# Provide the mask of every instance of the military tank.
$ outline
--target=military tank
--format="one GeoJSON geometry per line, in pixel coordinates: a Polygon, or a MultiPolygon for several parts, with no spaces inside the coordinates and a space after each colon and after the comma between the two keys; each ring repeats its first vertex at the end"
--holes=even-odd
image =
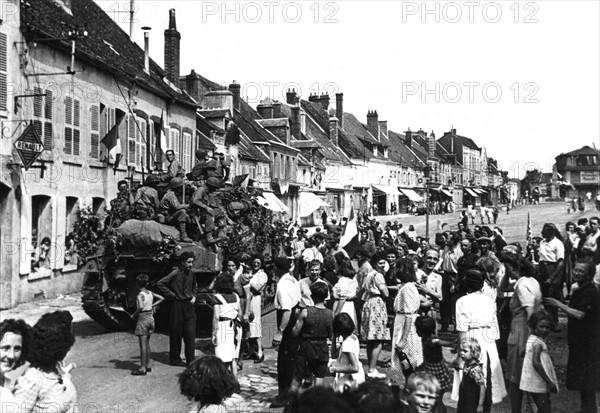
{"type": "MultiPolygon", "coordinates": [[[[126,220],[112,231],[111,243],[106,241],[104,221],[88,212],[87,216],[81,216],[76,227],[77,239],[86,245],[82,270],[84,274],[82,290],[82,306],[88,316],[110,331],[130,330],[135,326],[130,316],[135,311],[137,290],[135,283],[136,275],[144,273],[150,277],[149,289],[160,294],[156,286],[157,282],[173,270],[179,263],[178,256],[184,252],[191,251],[196,257],[192,273],[196,279],[198,287],[195,304],[197,317],[197,337],[210,337],[212,330],[213,305],[217,302],[208,287],[223,268],[224,250],[198,242],[181,242],[179,231],[173,227],[152,221],[126,220]],[[102,238],[102,242],[93,241],[96,236],[102,238]]],[[[262,208],[256,201],[256,197],[243,193],[244,199],[239,200],[240,194],[235,196],[224,194],[229,217],[236,219],[233,232],[229,232],[230,238],[237,238],[239,245],[252,251],[257,231],[278,227],[280,233],[285,230],[282,225],[274,225],[270,212],[256,210],[262,208]]],[[[167,331],[169,304],[168,300],[160,305],[155,315],[157,331],[167,331]]],[[[273,309],[274,285],[268,285],[263,296],[263,315],[273,309]]],[[[266,266],[277,246],[271,242],[266,245],[261,244],[266,266]]],[[[282,239],[282,234],[269,234],[269,240],[282,239]]]]}

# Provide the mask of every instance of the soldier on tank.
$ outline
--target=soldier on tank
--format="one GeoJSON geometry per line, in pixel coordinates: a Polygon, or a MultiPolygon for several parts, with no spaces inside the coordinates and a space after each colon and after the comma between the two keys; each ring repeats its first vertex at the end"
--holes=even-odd
{"type": "Polygon", "coordinates": [[[166,174],[161,174],[161,182],[170,182],[170,180],[177,177],[180,178],[185,178],[185,171],[181,164],[175,157],[175,152],[170,149],[165,152],[168,163],[167,170],[166,174]]]}
{"type": "Polygon", "coordinates": [[[200,218],[200,224],[204,224],[204,230],[206,233],[207,244],[215,244],[224,238],[217,235],[218,229],[225,227],[228,221],[226,213],[218,200],[213,194],[221,187],[221,181],[217,178],[213,177],[209,177],[206,181],[204,185],[200,186],[193,194],[190,202],[192,206],[193,214],[200,218]]]}
{"type": "Polygon", "coordinates": [[[189,237],[188,238],[186,225],[190,222],[190,218],[187,212],[188,205],[181,202],[179,200],[182,196],[184,183],[183,178],[177,177],[171,179],[167,187],[168,190],[162,198],[160,204],[160,212],[162,217],[159,217],[158,221],[163,222],[167,224],[176,226],[180,232],[180,237],[182,242],[193,242],[189,237]]]}
{"type": "Polygon", "coordinates": [[[208,176],[209,171],[216,169],[217,165],[208,157],[208,153],[199,148],[196,152],[196,163],[192,169],[192,179],[195,181],[200,181],[203,185],[206,180],[208,176]]]}
{"type": "Polygon", "coordinates": [[[138,189],[134,198],[133,207],[133,214],[136,219],[143,220],[155,220],[158,214],[160,207],[160,199],[156,188],[159,182],[158,176],[154,175],[148,175],[145,180],[144,185],[139,188],[138,189]]]}

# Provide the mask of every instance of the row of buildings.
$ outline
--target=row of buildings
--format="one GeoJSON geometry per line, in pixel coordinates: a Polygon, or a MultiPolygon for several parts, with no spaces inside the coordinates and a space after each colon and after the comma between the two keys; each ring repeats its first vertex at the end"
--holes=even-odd
{"type": "Polygon", "coordinates": [[[64,247],[79,208],[88,207],[100,212],[115,195],[117,181],[141,182],[144,175],[162,168],[161,152],[169,147],[189,172],[193,166],[195,149],[220,150],[231,163],[231,179],[244,174],[265,191],[265,199],[284,203],[291,218],[310,223],[318,206],[341,215],[352,209],[365,210],[376,204],[380,214],[389,213],[393,203],[400,213],[424,199],[427,188],[431,201],[453,201],[459,205],[504,201],[509,195],[506,175],[481,145],[451,129],[438,138],[422,130],[393,132],[374,109],[360,116],[344,111],[344,94],[300,96],[288,89],[284,102],[266,98],[254,109],[240,95],[241,85],[235,82],[223,86],[192,71],[187,76],[180,73],[181,36],[176,27],[175,10],[170,11],[169,26],[164,32],[165,60],[163,69],[150,58],[147,33],[144,47],[139,47],[93,0],[4,0],[0,26],[0,117],[2,136],[0,140],[0,217],[1,263],[0,308],[11,307],[40,295],[51,296],[78,290],[82,276],[63,259],[64,247]],[[31,149],[35,137],[24,132],[32,124],[44,150],[31,169],[25,170],[14,142],[27,139],[31,149]],[[42,238],[50,237],[54,250],[50,275],[31,272],[31,260],[42,238]],[[101,141],[116,124],[123,160],[115,166],[116,154],[101,141]],[[160,140],[161,130],[166,133],[166,142],[160,140]]]}

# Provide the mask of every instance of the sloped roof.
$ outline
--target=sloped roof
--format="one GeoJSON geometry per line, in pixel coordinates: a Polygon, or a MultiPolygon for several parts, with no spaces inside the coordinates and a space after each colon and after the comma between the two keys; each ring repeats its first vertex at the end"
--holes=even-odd
{"type": "Polygon", "coordinates": [[[310,149],[315,148],[319,149],[320,145],[313,139],[307,140],[298,140],[292,139],[290,143],[294,148],[301,149],[309,148],[310,149]]]}
{"type": "Polygon", "coordinates": [[[210,109],[201,109],[200,108],[199,113],[206,118],[218,118],[229,117],[230,115],[230,110],[227,108],[212,108],[210,109]]]}
{"type": "Polygon", "coordinates": [[[343,117],[343,121],[344,129],[348,135],[353,137],[356,139],[373,144],[380,144],[368,131],[365,125],[362,124],[353,114],[344,112],[343,117]]]}
{"type": "Polygon", "coordinates": [[[214,124],[205,118],[203,113],[198,113],[197,111],[196,118],[196,128],[206,135],[206,136],[210,136],[210,130],[214,130],[225,135],[226,131],[224,129],[214,124]]]}
{"type": "Polygon", "coordinates": [[[407,166],[411,166],[417,168],[425,167],[425,163],[409,148],[405,144],[404,135],[388,130],[388,136],[390,140],[389,157],[395,161],[407,166]]]}
{"type": "Polygon", "coordinates": [[[565,154],[560,154],[563,155],[575,156],[580,155],[600,155],[600,150],[593,148],[590,147],[586,145],[576,150],[569,152],[565,154]]]}
{"type": "MultiPolygon", "coordinates": [[[[196,108],[197,104],[187,93],[175,89],[164,81],[165,71],[150,58],[150,73],[144,72],[144,50],[130,40],[128,35],[92,0],[72,0],[71,5],[72,16],[54,0],[36,0],[22,3],[20,9],[23,34],[28,40],[64,38],[63,32],[69,27],[85,27],[89,35],[76,41],[76,58],[79,68],[84,61],[119,78],[129,81],[135,80],[139,86],[161,96],[175,99],[178,103],[196,108]]],[[[70,54],[71,50],[70,41],[55,41],[49,42],[38,40],[38,42],[70,54]]]]}
{"type": "Polygon", "coordinates": [[[216,145],[203,133],[198,130],[196,136],[198,141],[198,145],[200,148],[213,150],[216,149],[216,145]]]}
{"type": "MultiPolygon", "coordinates": [[[[329,129],[323,130],[313,117],[305,111],[306,114],[305,121],[306,132],[302,134],[302,137],[308,140],[315,142],[315,146],[309,146],[317,148],[326,159],[337,162],[350,163],[349,160],[342,150],[329,139],[328,130],[329,129]]],[[[292,115],[292,105],[285,103],[282,106],[282,112],[290,119],[292,115]]],[[[292,146],[299,148],[303,148],[311,144],[303,143],[306,141],[300,140],[292,140],[292,146]]],[[[338,133],[338,143],[339,141],[339,131],[338,133]]],[[[328,122],[326,126],[330,126],[328,122]]]]}
{"type": "Polygon", "coordinates": [[[238,143],[238,149],[240,157],[247,159],[263,162],[269,163],[271,161],[269,156],[262,150],[255,145],[242,131],[240,134],[240,140],[238,143]]]}
{"type": "MultiPolygon", "coordinates": [[[[339,146],[349,157],[360,158],[364,156],[372,156],[372,153],[366,149],[360,141],[353,138],[350,138],[342,128],[338,128],[338,142],[339,146]]],[[[304,100],[301,100],[301,105],[307,114],[314,119],[314,120],[322,130],[328,130],[329,126],[329,117],[327,112],[323,108],[320,103],[315,103],[304,100]]]]}

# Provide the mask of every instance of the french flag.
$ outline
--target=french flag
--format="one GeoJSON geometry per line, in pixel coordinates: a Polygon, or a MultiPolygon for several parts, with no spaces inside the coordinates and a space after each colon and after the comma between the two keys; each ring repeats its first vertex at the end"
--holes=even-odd
{"type": "Polygon", "coordinates": [[[359,238],[358,225],[357,220],[354,213],[354,207],[351,208],[350,216],[340,240],[340,246],[345,249],[351,259],[354,257],[359,248],[359,238]]]}

